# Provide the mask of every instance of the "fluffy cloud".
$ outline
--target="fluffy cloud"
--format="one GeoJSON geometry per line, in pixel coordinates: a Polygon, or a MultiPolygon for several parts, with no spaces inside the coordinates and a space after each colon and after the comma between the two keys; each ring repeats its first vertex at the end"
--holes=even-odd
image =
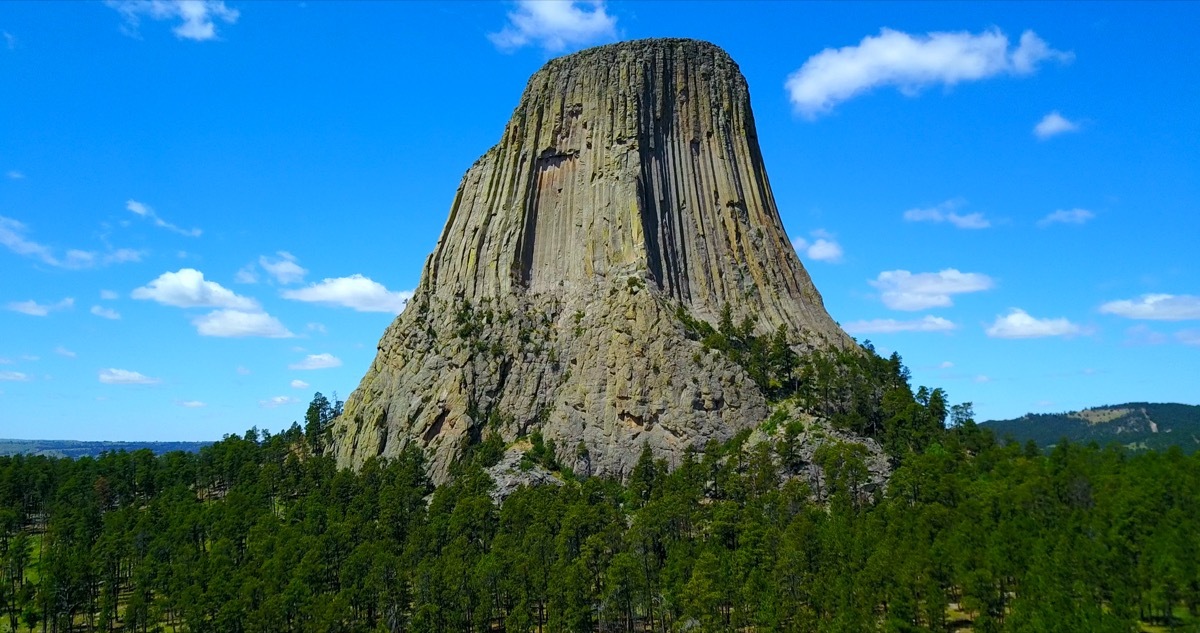
{"type": "Polygon", "coordinates": [[[998,316],[995,321],[986,331],[988,336],[996,338],[1032,338],[1056,336],[1070,336],[1084,333],[1084,329],[1064,318],[1046,319],[1039,319],[1018,308],[1012,308],[1008,315],[998,316]]]}
{"type": "Polygon", "coordinates": [[[111,368],[100,370],[98,376],[99,382],[106,384],[118,384],[127,385],[131,384],[148,385],[161,383],[160,379],[148,377],[138,372],[121,369],[111,368]]]}
{"type": "Polygon", "coordinates": [[[1036,137],[1042,140],[1065,133],[1077,131],[1079,127],[1078,123],[1069,120],[1065,118],[1057,111],[1052,111],[1041,119],[1035,126],[1033,132],[1036,137]]]}
{"type": "Polygon", "coordinates": [[[803,254],[806,259],[833,263],[840,262],[844,253],[840,244],[834,239],[833,235],[822,229],[816,229],[809,234],[815,238],[812,242],[801,237],[794,239],[792,243],[797,252],[803,254]]]}
{"type": "Polygon", "coordinates": [[[259,401],[259,406],[266,408],[273,408],[298,402],[298,400],[291,396],[276,396],[268,399],[259,401]]]}
{"type": "Polygon", "coordinates": [[[223,0],[106,0],[106,5],[118,11],[125,20],[123,31],[132,37],[138,37],[138,27],[143,17],[158,21],[175,21],[179,22],[172,30],[178,38],[199,41],[213,40],[217,37],[214,20],[219,20],[229,24],[235,24],[239,16],[239,12],[226,6],[223,0]]]}
{"type": "Polygon", "coordinates": [[[192,322],[200,335],[215,337],[249,337],[290,338],[294,336],[279,320],[264,312],[258,311],[245,311],[234,309],[214,310],[206,315],[195,318],[192,322]]]}
{"type": "Polygon", "coordinates": [[[607,14],[603,0],[579,2],[572,0],[518,0],[516,10],[508,14],[509,23],[500,32],[488,34],[488,38],[502,51],[510,52],[528,45],[536,45],[551,53],[559,52],[570,47],[579,46],[601,41],[617,39],[616,18],[607,14]]]}
{"type": "Polygon", "coordinates": [[[131,199],[126,202],[126,209],[138,216],[152,221],[155,226],[189,237],[199,237],[203,234],[200,228],[184,229],[159,217],[155,211],[149,206],[143,203],[131,199]]]}
{"type": "Polygon", "coordinates": [[[1100,306],[1100,312],[1135,319],[1174,321],[1200,319],[1200,296],[1160,294],[1147,294],[1136,299],[1111,301],[1100,306]]]}
{"type": "Polygon", "coordinates": [[[955,269],[946,269],[936,273],[924,273],[914,274],[905,270],[886,271],[880,273],[876,280],[868,282],[881,291],[881,299],[888,308],[909,311],[922,310],[935,307],[948,307],[953,305],[952,295],[988,290],[994,286],[994,282],[989,276],[979,273],[963,273],[955,269]]]}
{"type": "Polygon", "coordinates": [[[1093,212],[1079,208],[1067,210],[1057,210],[1049,214],[1037,222],[1038,226],[1043,228],[1056,223],[1082,225],[1094,218],[1095,214],[1093,212]]]}
{"type": "Polygon", "coordinates": [[[811,119],[831,111],[837,104],[881,86],[895,86],[903,93],[911,96],[932,85],[952,86],[961,82],[979,80],[998,75],[1026,75],[1034,72],[1042,61],[1051,59],[1066,63],[1073,58],[1073,54],[1052,49],[1032,31],[1025,31],[1015,49],[1010,49],[1009,38],[996,28],[977,34],[966,32],[936,32],[917,36],[885,28],[876,36],[867,36],[857,45],[838,49],[828,48],[808,59],[801,68],[790,75],[785,84],[796,111],[811,119]]]}
{"type": "Polygon", "coordinates": [[[203,273],[192,268],[185,268],[175,272],[165,273],[145,286],[134,290],[132,294],[132,298],[153,300],[165,305],[188,308],[195,307],[206,307],[227,308],[237,310],[258,310],[258,303],[252,299],[240,296],[214,282],[204,280],[203,273]]]}
{"type": "Polygon", "coordinates": [[[865,320],[849,323],[844,326],[845,331],[851,334],[865,334],[911,332],[929,332],[950,331],[957,327],[954,323],[944,318],[929,315],[917,320],[901,321],[890,319],[881,319],[865,320]]]}
{"type": "Polygon", "coordinates": [[[384,312],[397,314],[403,310],[413,293],[405,291],[390,291],[381,284],[359,274],[348,277],[326,278],[322,282],[312,284],[304,288],[284,291],[282,295],[286,299],[348,307],[361,312],[384,312]]]}
{"type": "Polygon", "coordinates": [[[50,312],[70,309],[74,304],[74,299],[69,297],[63,299],[56,303],[52,304],[40,304],[33,300],[17,302],[11,302],[6,306],[8,310],[25,314],[32,316],[47,316],[50,312]]]}
{"type": "Polygon", "coordinates": [[[291,388],[296,389],[305,389],[309,388],[310,384],[300,379],[295,379],[290,382],[291,388]]]}
{"type": "Polygon", "coordinates": [[[961,199],[946,201],[933,207],[925,208],[916,208],[905,211],[903,215],[904,220],[910,222],[923,222],[940,223],[947,222],[961,229],[983,229],[991,226],[991,222],[985,218],[981,212],[975,212],[963,215],[959,214],[955,211],[965,203],[961,199]]]}
{"type": "Polygon", "coordinates": [[[328,353],[309,355],[301,361],[296,363],[291,364],[287,367],[292,370],[312,370],[338,367],[342,365],[342,361],[336,357],[328,353]]]}
{"type": "Polygon", "coordinates": [[[90,311],[93,315],[107,319],[114,320],[118,320],[122,317],[117,311],[97,305],[93,305],[90,311]]]}
{"type": "Polygon", "coordinates": [[[274,278],[276,282],[285,285],[302,281],[308,271],[297,264],[295,257],[286,251],[277,251],[278,259],[272,259],[262,255],[259,259],[259,263],[266,272],[274,278]]]}
{"type": "Polygon", "coordinates": [[[24,373],[16,371],[0,371],[0,381],[23,382],[29,380],[29,377],[24,373]]]}

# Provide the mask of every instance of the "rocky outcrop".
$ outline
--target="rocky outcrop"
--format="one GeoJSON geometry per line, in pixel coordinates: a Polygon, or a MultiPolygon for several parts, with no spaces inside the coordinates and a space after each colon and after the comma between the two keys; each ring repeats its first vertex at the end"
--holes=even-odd
{"type": "Polygon", "coordinates": [[[764,420],[767,410],[763,395],[740,367],[686,339],[677,309],[713,323],[726,305],[736,320],[753,317],[761,334],[784,327],[797,350],[850,345],[850,340],[833,322],[783,230],[763,166],[744,78],[727,54],[707,42],[673,39],[636,41],[595,48],[550,61],[532,77],[500,141],[468,170],[453,201],[447,223],[408,307],[383,334],[375,360],[333,429],[338,465],[354,467],[373,456],[391,456],[414,442],[426,450],[435,482],[444,481],[455,458],[489,432],[511,441],[535,428],[558,447],[558,459],[579,473],[624,475],[632,468],[643,444],[674,463],[687,447],[727,438],[764,420]]]}
{"type": "Polygon", "coordinates": [[[521,447],[513,447],[506,451],[498,463],[486,469],[493,482],[490,496],[498,506],[508,497],[524,486],[561,486],[564,482],[542,466],[529,461],[521,447]]]}

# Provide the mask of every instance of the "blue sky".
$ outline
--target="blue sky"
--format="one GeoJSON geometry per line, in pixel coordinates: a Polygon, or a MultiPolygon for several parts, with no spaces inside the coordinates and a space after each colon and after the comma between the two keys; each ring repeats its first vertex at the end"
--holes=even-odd
{"type": "Polygon", "coordinates": [[[834,318],[857,337],[904,356],[916,383],[944,387],[954,402],[973,401],[981,419],[1136,400],[1200,403],[1200,281],[1195,244],[1200,232],[1200,45],[1200,4],[610,3],[154,2],[0,2],[0,437],[141,440],[214,439],[252,427],[279,429],[300,418],[314,391],[348,395],[370,364],[376,342],[416,283],[466,167],[498,140],[529,75],[553,56],[620,39],[669,36],[707,39],[729,50],[749,81],[763,153],[784,223],[834,318]]]}

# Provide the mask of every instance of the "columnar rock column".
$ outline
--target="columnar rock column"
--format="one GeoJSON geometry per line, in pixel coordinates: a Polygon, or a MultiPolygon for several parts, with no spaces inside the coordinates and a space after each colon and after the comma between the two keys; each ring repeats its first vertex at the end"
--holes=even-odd
{"type": "Polygon", "coordinates": [[[676,309],[713,323],[726,305],[737,320],[750,315],[764,334],[783,326],[799,350],[849,345],[851,340],[833,322],[783,230],[762,161],[744,78],[728,55],[712,44],[680,38],[628,42],[590,49],[550,61],[532,77],[500,141],[467,171],[451,206],[449,218],[409,306],[383,334],[376,359],[333,429],[338,465],[356,467],[371,456],[390,456],[414,442],[427,452],[435,482],[447,480],[451,463],[488,432],[510,441],[536,428],[557,445],[559,459],[581,472],[622,475],[630,471],[644,444],[673,462],[689,447],[724,439],[763,420],[767,409],[761,392],[740,367],[686,339],[676,309]]]}

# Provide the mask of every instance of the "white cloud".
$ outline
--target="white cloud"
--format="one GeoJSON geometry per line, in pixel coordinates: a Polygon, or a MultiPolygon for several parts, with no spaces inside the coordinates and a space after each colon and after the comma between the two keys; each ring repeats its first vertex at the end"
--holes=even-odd
{"type": "Polygon", "coordinates": [[[117,292],[109,290],[103,290],[103,288],[100,292],[100,298],[103,300],[114,300],[120,297],[117,292]]]}
{"type": "Polygon", "coordinates": [[[26,228],[24,224],[16,220],[2,216],[0,216],[0,243],[13,252],[20,255],[32,256],[52,265],[58,265],[58,261],[53,256],[49,248],[44,245],[28,240],[25,236],[26,228]]]}
{"type": "Polygon", "coordinates": [[[77,358],[77,353],[66,348],[60,345],[55,348],[54,352],[59,355],[69,358],[77,358]]]}
{"type": "Polygon", "coordinates": [[[987,275],[980,273],[963,273],[955,269],[946,269],[936,273],[924,273],[914,274],[905,270],[886,271],[880,273],[876,280],[868,282],[881,291],[881,300],[889,309],[912,311],[938,307],[948,307],[953,305],[951,295],[988,290],[994,286],[993,280],[987,275]]]}
{"type": "Polygon", "coordinates": [[[1010,50],[1008,37],[996,28],[977,34],[966,32],[936,32],[916,36],[884,27],[878,36],[867,36],[857,45],[838,49],[828,48],[808,59],[801,68],[790,75],[785,84],[792,103],[798,112],[810,119],[832,111],[837,104],[881,86],[895,86],[904,94],[914,96],[927,86],[939,84],[949,86],[962,82],[979,80],[998,75],[1026,75],[1035,71],[1039,63],[1048,59],[1066,62],[1073,58],[1073,54],[1052,49],[1032,31],[1025,31],[1015,49],[1010,50]]]}
{"type": "Polygon", "coordinates": [[[120,248],[112,251],[104,255],[104,263],[117,263],[140,262],[145,252],[127,248],[120,248]]]}
{"type": "Polygon", "coordinates": [[[236,368],[236,372],[240,375],[249,375],[252,373],[251,370],[243,366],[239,366],[236,368]]]}
{"type": "Polygon", "coordinates": [[[579,2],[572,0],[518,0],[516,10],[507,14],[509,22],[500,32],[488,34],[488,38],[502,51],[510,52],[528,45],[536,45],[551,53],[559,52],[569,48],[617,38],[616,18],[606,13],[605,3],[601,0],[579,2]]]}
{"type": "Polygon", "coordinates": [[[977,212],[961,215],[955,211],[965,203],[960,199],[953,199],[928,208],[914,208],[905,211],[903,215],[904,220],[910,222],[923,222],[940,223],[947,222],[961,229],[982,229],[990,227],[991,223],[981,212],[977,212]]]}
{"type": "Polygon", "coordinates": [[[50,247],[27,238],[25,234],[27,230],[26,225],[14,219],[0,216],[0,244],[19,255],[32,257],[52,266],[72,269],[85,268],[95,264],[96,253],[74,249],[68,250],[64,258],[58,258],[50,247]]]}
{"type": "Polygon", "coordinates": [[[1082,225],[1094,218],[1095,214],[1093,212],[1079,208],[1067,210],[1057,210],[1038,221],[1036,225],[1043,228],[1056,223],[1082,225]]]}
{"type": "Polygon", "coordinates": [[[11,170],[6,173],[7,177],[14,180],[19,180],[25,178],[25,174],[22,172],[14,170],[11,170]]]}
{"type": "Polygon", "coordinates": [[[1177,340],[1186,345],[1200,346],[1200,330],[1191,329],[1193,330],[1184,330],[1180,331],[1175,334],[1177,340]]]}
{"type": "Polygon", "coordinates": [[[291,380],[290,386],[294,389],[307,389],[310,385],[306,382],[298,379],[291,380]]]}
{"type": "Polygon", "coordinates": [[[8,310],[25,314],[32,316],[47,316],[50,312],[70,309],[74,304],[74,299],[67,297],[54,304],[40,304],[33,300],[17,302],[10,302],[7,306],[8,310]]]}
{"type": "Polygon", "coordinates": [[[195,318],[192,322],[200,335],[216,337],[249,337],[290,338],[294,336],[279,320],[262,311],[249,312],[233,309],[215,310],[206,315],[195,318]]]}
{"type": "Polygon", "coordinates": [[[1058,135],[1079,130],[1079,124],[1071,121],[1065,118],[1057,111],[1052,111],[1041,119],[1035,126],[1033,131],[1035,136],[1042,140],[1058,135]]]}
{"type": "Polygon", "coordinates": [[[864,334],[910,332],[929,332],[950,331],[957,327],[954,323],[944,318],[928,315],[918,320],[900,321],[892,319],[878,319],[857,321],[844,325],[845,331],[851,334],[864,334]]]}
{"type": "Polygon", "coordinates": [[[108,264],[140,261],[142,252],[124,248],[109,251],[101,257],[96,252],[77,249],[68,249],[62,257],[57,256],[51,247],[28,238],[26,225],[14,219],[0,216],[0,244],[16,254],[31,257],[51,266],[67,269],[80,269],[93,267],[98,263],[108,264]]]}
{"type": "Polygon", "coordinates": [[[348,307],[361,312],[384,312],[396,314],[402,311],[413,293],[408,291],[390,291],[381,284],[359,274],[348,277],[328,278],[319,283],[312,283],[308,287],[281,292],[282,296],[287,299],[348,307]]]}
{"type": "Polygon", "coordinates": [[[1167,336],[1144,325],[1140,324],[1126,329],[1126,338],[1123,344],[1129,346],[1135,346],[1158,345],[1166,343],[1167,336]]]}
{"type": "Polygon", "coordinates": [[[139,37],[138,30],[141,18],[145,17],[158,21],[180,21],[172,30],[178,38],[196,41],[205,41],[217,38],[214,20],[219,20],[229,24],[235,24],[240,14],[237,10],[227,7],[223,0],[106,0],[106,5],[118,11],[126,21],[121,30],[132,37],[139,37]]]}
{"type": "Polygon", "coordinates": [[[302,281],[308,271],[297,264],[295,257],[286,251],[277,251],[278,259],[271,259],[265,256],[259,257],[259,263],[265,271],[273,277],[277,283],[285,285],[302,281]]]}
{"type": "Polygon", "coordinates": [[[93,315],[107,319],[113,320],[117,320],[121,319],[121,315],[117,311],[97,305],[93,305],[90,311],[93,315]]]}
{"type": "Polygon", "coordinates": [[[1057,336],[1070,336],[1084,333],[1084,329],[1064,318],[1055,318],[1039,319],[1018,308],[1012,308],[1008,315],[998,316],[995,321],[986,331],[988,336],[996,338],[1031,338],[1057,336]]]}
{"type": "Polygon", "coordinates": [[[954,367],[954,363],[950,361],[942,361],[944,362],[940,363],[938,367],[941,369],[947,369],[952,368],[954,367]]]}
{"type": "Polygon", "coordinates": [[[187,401],[181,401],[177,403],[180,406],[186,408],[201,408],[207,406],[204,402],[193,400],[187,401]]]}
{"type": "Polygon", "coordinates": [[[234,282],[242,284],[253,284],[258,282],[257,270],[252,262],[243,267],[236,272],[234,278],[234,282]]]}
{"type": "Polygon", "coordinates": [[[841,262],[844,252],[841,246],[830,233],[820,228],[809,233],[816,239],[810,241],[800,237],[794,239],[792,243],[797,252],[803,253],[806,259],[834,263],[841,262]]]}
{"type": "Polygon", "coordinates": [[[197,307],[213,307],[240,310],[258,310],[258,304],[255,300],[240,296],[214,282],[204,280],[203,273],[192,268],[185,268],[175,272],[164,273],[145,286],[135,289],[131,296],[136,299],[148,299],[167,305],[186,308],[197,307]]]}
{"type": "Polygon", "coordinates": [[[1174,321],[1200,319],[1200,296],[1160,294],[1146,294],[1136,299],[1111,301],[1100,306],[1100,312],[1135,319],[1174,321]]]}
{"type": "Polygon", "coordinates": [[[150,220],[158,227],[189,237],[199,237],[203,234],[200,228],[184,229],[159,217],[155,211],[150,206],[132,199],[126,201],[126,209],[139,216],[150,220]]]}
{"type": "Polygon", "coordinates": [[[328,353],[309,355],[301,361],[296,363],[290,364],[288,368],[294,370],[312,370],[337,367],[342,365],[342,361],[336,357],[328,353]]]}
{"type": "Polygon", "coordinates": [[[298,402],[298,400],[291,396],[276,396],[269,399],[259,401],[259,406],[266,408],[273,408],[298,402]]]}
{"type": "Polygon", "coordinates": [[[29,379],[28,375],[24,373],[16,371],[0,371],[0,381],[21,382],[28,381],[29,379]]]}
{"type": "Polygon", "coordinates": [[[306,325],[306,329],[309,331],[325,334],[327,333],[327,329],[325,325],[320,323],[315,322],[311,322],[306,325]]]}
{"type": "Polygon", "coordinates": [[[136,384],[147,385],[161,383],[160,379],[148,377],[138,372],[121,369],[109,368],[100,370],[98,378],[101,383],[108,384],[136,384]]]}
{"type": "Polygon", "coordinates": [[[973,381],[980,384],[991,382],[992,379],[989,376],[980,374],[976,376],[973,381]]]}

